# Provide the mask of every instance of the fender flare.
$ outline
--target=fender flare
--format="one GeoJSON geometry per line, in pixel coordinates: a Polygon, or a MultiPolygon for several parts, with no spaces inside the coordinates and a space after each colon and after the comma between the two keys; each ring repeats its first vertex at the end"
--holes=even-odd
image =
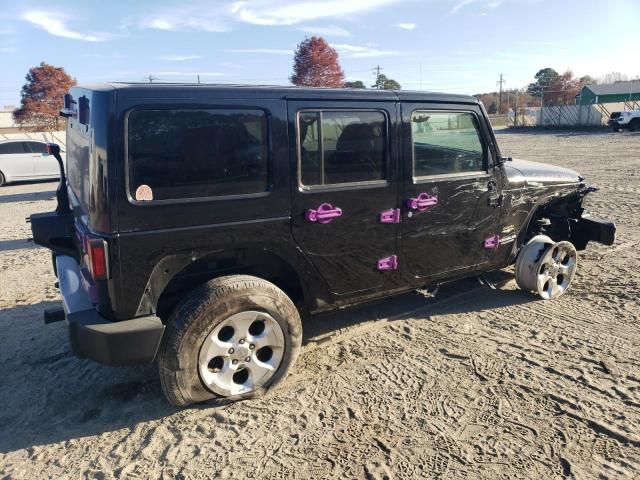
{"type": "MultiPolygon", "coordinates": [[[[330,294],[323,291],[324,284],[318,276],[312,266],[308,264],[304,256],[294,254],[290,252],[286,255],[266,249],[212,249],[190,250],[165,256],[156,263],[149,277],[135,315],[143,315],[156,312],[158,302],[166,288],[177,275],[189,266],[210,257],[230,258],[237,257],[239,252],[245,252],[250,251],[252,258],[275,259],[293,271],[297,277],[295,283],[300,287],[304,299],[305,307],[311,308],[318,299],[328,298],[330,294]],[[310,278],[313,283],[313,289],[309,282],[310,278]]],[[[234,274],[228,270],[221,270],[220,275],[234,274]]],[[[253,263],[249,263],[238,267],[250,269],[253,263]]],[[[214,269],[212,279],[217,275],[214,269]]]]}

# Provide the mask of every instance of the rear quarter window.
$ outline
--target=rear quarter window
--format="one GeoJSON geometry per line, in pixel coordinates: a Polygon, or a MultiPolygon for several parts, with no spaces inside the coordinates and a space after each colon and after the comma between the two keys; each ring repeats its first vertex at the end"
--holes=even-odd
{"type": "Polygon", "coordinates": [[[127,152],[128,166],[128,188],[130,197],[135,201],[165,201],[211,197],[258,194],[269,190],[268,168],[269,160],[267,116],[264,111],[244,109],[202,109],[198,110],[137,110],[130,113],[127,120],[128,132],[127,152]]]}

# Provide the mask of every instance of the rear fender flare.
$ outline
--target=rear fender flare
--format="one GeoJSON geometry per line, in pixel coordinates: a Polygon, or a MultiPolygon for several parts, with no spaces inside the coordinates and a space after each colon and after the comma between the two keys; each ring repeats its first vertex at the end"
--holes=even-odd
{"type": "MultiPolygon", "coordinates": [[[[314,308],[318,295],[322,300],[329,296],[328,292],[318,291],[320,285],[325,285],[319,278],[314,279],[315,273],[311,268],[294,255],[289,255],[285,258],[299,260],[295,262],[285,260],[284,256],[267,250],[208,250],[188,251],[166,256],[158,261],[151,273],[138,307],[136,315],[144,315],[157,312],[158,302],[168,285],[181,273],[188,267],[208,259],[231,259],[246,258],[252,260],[244,264],[239,262],[235,268],[228,268],[217,270],[212,270],[209,279],[222,275],[227,275],[237,273],[251,273],[257,276],[269,276],[260,273],[270,273],[255,270],[256,261],[266,264],[273,262],[286,267],[296,278],[287,278],[287,281],[295,282],[296,287],[300,289],[303,297],[304,307],[310,311],[314,308]],[[309,278],[313,283],[313,287],[310,283],[309,278]]],[[[279,286],[277,281],[273,282],[279,286]]]]}

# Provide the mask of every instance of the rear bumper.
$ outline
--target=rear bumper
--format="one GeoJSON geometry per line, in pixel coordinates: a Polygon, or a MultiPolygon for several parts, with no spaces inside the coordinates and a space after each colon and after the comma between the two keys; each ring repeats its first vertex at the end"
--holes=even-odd
{"type": "Polygon", "coordinates": [[[164,326],[159,318],[153,315],[117,322],[111,322],[100,315],[94,307],[82,286],[80,269],[75,260],[69,256],[59,255],[55,259],[65,315],[69,325],[69,335],[71,347],[75,355],[81,358],[88,358],[103,364],[113,366],[121,366],[150,363],[154,360],[164,332],[164,326]]]}

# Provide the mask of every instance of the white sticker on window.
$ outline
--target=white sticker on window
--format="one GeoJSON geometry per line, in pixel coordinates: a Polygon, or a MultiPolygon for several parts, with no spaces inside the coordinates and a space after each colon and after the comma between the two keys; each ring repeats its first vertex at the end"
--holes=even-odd
{"type": "Polygon", "coordinates": [[[153,199],[153,193],[151,188],[147,185],[143,184],[143,185],[138,186],[135,193],[135,200],[138,201],[152,201],[153,199]]]}

